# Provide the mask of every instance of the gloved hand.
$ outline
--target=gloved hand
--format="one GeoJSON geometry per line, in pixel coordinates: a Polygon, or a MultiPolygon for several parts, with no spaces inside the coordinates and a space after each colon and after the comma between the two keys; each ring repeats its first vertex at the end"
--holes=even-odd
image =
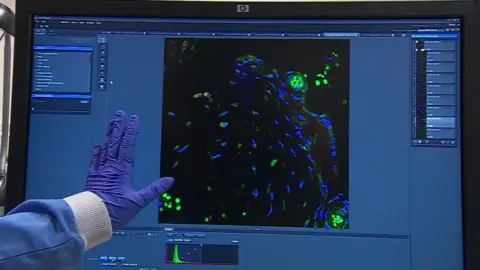
{"type": "Polygon", "coordinates": [[[132,115],[127,122],[125,111],[117,111],[115,118],[111,120],[107,129],[106,141],[103,147],[99,145],[95,146],[92,154],[90,166],[90,171],[87,178],[85,190],[93,193],[103,199],[111,219],[112,227],[114,230],[122,228],[138,214],[143,208],[170,188],[175,179],[168,177],[159,179],[139,191],[134,190],[133,183],[134,159],[136,138],[139,132],[139,121],[137,115],[132,115]]]}

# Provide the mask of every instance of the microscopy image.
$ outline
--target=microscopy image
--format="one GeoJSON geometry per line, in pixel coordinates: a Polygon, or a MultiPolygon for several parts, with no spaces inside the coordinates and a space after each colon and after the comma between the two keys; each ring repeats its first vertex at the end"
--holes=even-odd
{"type": "Polygon", "coordinates": [[[158,200],[158,223],[293,227],[345,229],[349,228],[349,177],[348,173],[349,145],[349,40],[265,39],[189,39],[174,38],[165,40],[165,59],[161,148],[161,173],[176,178],[175,186],[158,200]]]}

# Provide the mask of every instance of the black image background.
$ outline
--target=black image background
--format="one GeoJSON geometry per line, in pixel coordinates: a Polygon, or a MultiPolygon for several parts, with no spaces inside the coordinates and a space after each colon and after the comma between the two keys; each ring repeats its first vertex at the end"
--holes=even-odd
{"type": "MultiPolygon", "coordinates": [[[[313,80],[309,79],[308,106],[312,112],[328,114],[333,125],[337,148],[336,162],[340,177],[339,184],[330,198],[341,192],[348,200],[349,88],[349,40],[265,39],[183,39],[166,39],[163,101],[161,167],[162,175],[174,176],[176,182],[168,194],[181,199],[182,211],[168,210],[159,214],[159,223],[190,224],[205,224],[205,217],[210,217],[210,224],[302,227],[320,202],[320,193],[317,186],[308,186],[302,190],[292,191],[290,197],[285,196],[285,183],[289,182],[289,167],[297,169],[303,157],[295,159],[285,158],[288,162],[286,170],[252,175],[251,164],[270,164],[271,156],[257,152],[251,157],[236,153],[234,147],[240,139],[246,145],[254,136],[243,121],[247,114],[237,113],[229,118],[230,127],[223,129],[218,126],[221,120],[218,115],[229,103],[238,101],[262,112],[264,125],[284,116],[275,116],[275,110],[263,101],[265,81],[261,79],[251,84],[253,90],[243,97],[239,90],[233,94],[230,82],[235,79],[234,71],[237,57],[253,54],[264,61],[263,73],[274,68],[279,70],[286,81],[285,73],[289,70],[299,71],[312,77],[323,70],[329,56],[334,52],[340,54],[340,68],[333,70],[328,77],[331,87],[316,88],[313,80]],[[214,101],[222,105],[216,110],[206,110],[193,95],[202,92],[212,93],[214,101]],[[217,138],[225,139],[230,153],[212,162],[205,152],[219,150],[217,138]],[[267,215],[272,203],[264,194],[269,182],[276,193],[275,206],[276,211],[271,216],[267,215]],[[172,150],[176,145],[183,146],[189,144],[189,149],[180,155],[172,150]],[[284,198],[287,202],[289,211],[278,212],[284,198]],[[255,188],[263,194],[257,198],[251,195],[255,188]],[[306,201],[310,204],[307,208],[299,207],[306,201]],[[193,124],[189,127],[185,126],[186,121],[193,124]],[[178,160],[178,167],[171,167],[178,160]],[[174,112],[175,116],[169,116],[168,112],[174,112]],[[207,191],[207,186],[213,187],[211,191],[207,191]]],[[[303,173],[298,173],[299,177],[305,176],[306,164],[303,173]]]]}

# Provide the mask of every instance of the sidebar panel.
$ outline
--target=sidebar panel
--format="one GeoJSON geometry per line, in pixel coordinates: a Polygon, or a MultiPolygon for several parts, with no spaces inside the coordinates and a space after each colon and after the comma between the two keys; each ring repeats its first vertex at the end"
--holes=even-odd
{"type": "Polygon", "coordinates": [[[412,100],[413,104],[412,111],[413,115],[412,144],[415,146],[444,146],[451,147],[457,145],[457,125],[456,116],[457,112],[456,105],[457,78],[456,73],[457,69],[456,44],[456,40],[443,38],[433,39],[418,38],[413,40],[414,72],[413,76],[414,80],[414,92],[412,100]]]}

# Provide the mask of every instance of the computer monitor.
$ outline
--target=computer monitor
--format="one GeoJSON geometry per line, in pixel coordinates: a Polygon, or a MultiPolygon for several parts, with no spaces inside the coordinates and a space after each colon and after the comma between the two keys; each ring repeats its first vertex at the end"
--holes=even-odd
{"type": "Polygon", "coordinates": [[[33,1],[30,6],[21,6],[17,34],[14,103],[8,198],[11,206],[24,199],[61,198],[83,190],[91,152],[95,144],[103,142],[108,121],[120,108],[141,118],[141,130],[136,147],[135,186],[142,187],[162,175],[177,178],[173,188],[143,210],[125,229],[114,232],[113,240],[86,253],[78,269],[96,270],[108,267],[140,269],[177,269],[176,264],[188,264],[199,269],[298,269],[318,267],[325,269],[411,270],[430,269],[441,270],[464,269],[462,231],[462,151],[467,123],[462,117],[467,91],[475,90],[466,77],[475,58],[469,60],[474,5],[470,3],[374,4],[242,4],[104,2],[93,5],[52,1],[40,4],[33,1]]]}

